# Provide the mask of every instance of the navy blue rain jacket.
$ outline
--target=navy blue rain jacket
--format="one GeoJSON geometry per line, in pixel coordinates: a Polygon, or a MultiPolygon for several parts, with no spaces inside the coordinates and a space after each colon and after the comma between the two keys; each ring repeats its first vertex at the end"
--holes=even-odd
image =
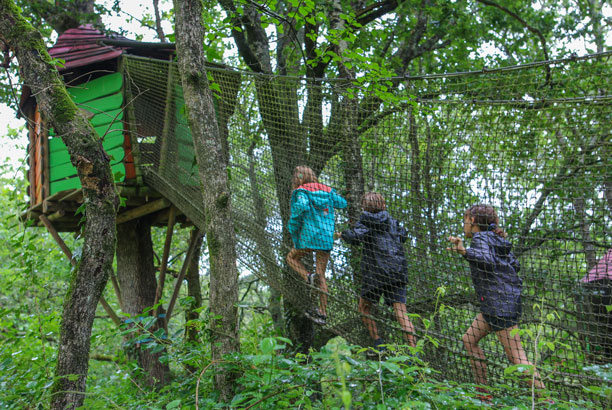
{"type": "Polygon", "coordinates": [[[366,211],[362,213],[360,219],[353,228],[342,232],[342,239],[348,243],[354,245],[363,244],[361,266],[362,273],[365,287],[376,288],[387,284],[404,285],[407,281],[407,264],[404,252],[403,245],[407,238],[407,231],[400,226],[398,221],[392,218],[387,211],[372,213],[366,211]]]}
{"type": "Polygon", "coordinates": [[[520,300],[522,288],[522,281],[518,275],[520,265],[515,255],[511,252],[512,244],[492,231],[474,232],[471,244],[464,256],[470,263],[472,281],[481,304],[481,313],[499,317],[513,317],[520,314],[520,300]]]}

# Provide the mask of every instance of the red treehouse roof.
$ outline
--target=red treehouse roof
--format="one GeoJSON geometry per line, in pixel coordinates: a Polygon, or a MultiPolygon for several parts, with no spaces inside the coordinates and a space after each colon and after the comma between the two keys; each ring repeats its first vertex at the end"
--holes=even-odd
{"type": "MultiPolygon", "coordinates": [[[[104,45],[97,43],[101,40],[110,38],[88,24],[77,28],[69,29],[60,35],[55,45],[48,50],[51,57],[62,59],[66,62],[63,67],[58,67],[59,72],[96,63],[117,58],[123,53],[123,49],[108,45],[104,45]]],[[[124,39],[120,35],[113,38],[124,39]]]]}

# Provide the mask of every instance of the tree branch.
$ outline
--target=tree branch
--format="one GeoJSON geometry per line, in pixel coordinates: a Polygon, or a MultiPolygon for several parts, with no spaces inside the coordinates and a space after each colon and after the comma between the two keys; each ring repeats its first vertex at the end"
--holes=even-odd
{"type": "Polygon", "coordinates": [[[161,25],[161,18],[159,8],[159,0],[153,0],[153,4],[155,17],[156,30],[158,37],[161,42],[166,42],[165,34],[161,25]]]}
{"type": "MultiPolygon", "coordinates": [[[[252,25],[247,18],[239,15],[233,1],[231,0],[219,0],[219,3],[229,16],[233,26],[231,30],[232,34],[240,55],[251,70],[258,73],[266,73],[271,74],[271,70],[266,70],[265,65],[260,62],[258,55],[251,47],[251,45],[245,34],[245,25],[253,26],[252,25]]],[[[249,30],[253,31],[252,26],[249,30]]]]}
{"type": "Polygon", "coordinates": [[[387,0],[379,2],[360,10],[356,12],[357,22],[363,26],[375,20],[396,9],[403,1],[391,0],[387,0]]]}
{"type": "MultiPolygon", "coordinates": [[[[502,11],[518,21],[522,25],[529,31],[537,36],[541,44],[544,60],[549,60],[549,56],[546,43],[546,39],[540,30],[534,27],[528,23],[517,14],[516,13],[501,5],[490,0],[475,0],[484,5],[493,7],[498,9],[502,11]]],[[[546,65],[547,79],[547,85],[550,81],[550,68],[546,65]]]]}

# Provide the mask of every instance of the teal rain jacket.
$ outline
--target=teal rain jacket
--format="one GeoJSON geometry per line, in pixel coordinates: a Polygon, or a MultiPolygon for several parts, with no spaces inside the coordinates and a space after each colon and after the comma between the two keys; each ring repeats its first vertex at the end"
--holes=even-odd
{"type": "Polygon", "coordinates": [[[291,235],[295,249],[331,250],[333,246],[335,225],[334,208],[345,208],[347,204],[346,200],[330,187],[319,183],[309,183],[300,186],[291,193],[291,216],[288,225],[288,230],[291,235]]]}

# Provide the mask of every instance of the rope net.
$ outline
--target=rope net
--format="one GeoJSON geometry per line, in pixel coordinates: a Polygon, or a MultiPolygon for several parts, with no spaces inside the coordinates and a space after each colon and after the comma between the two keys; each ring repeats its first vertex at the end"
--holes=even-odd
{"type": "MultiPolygon", "coordinates": [[[[320,325],[359,345],[398,343],[435,339],[436,343],[426,343],[423,357],[446,378],[467,382],[475,381],[468,351],[487,331],[498,330],[498,338],[492,335],[478,342],[487,364],[489,382],[507,382],[503,371],[509,366],[504,344],[510,344],[515,363],[535,362],[545,386],[573,397],[586,395],[603,402],[609,383],[604,376],[612,359],[612,256],[612,173],[610,53],[479,72],[377,80],[330,80],[264,76],[213,67],[209,70],[220,132],[229,163],[241,271],[253,273],[282,293],[284,299],[320,325]],[[512,341],[518,336],[509,330],[517,324],[523,350],[512,341]],[[466,255],[462,257],[461,243],[448,241],[449,236],[463,238],[466,255]],[[582,387],[605,386],[602,394],[582,387]],[[335,232],[343,232],[341,239],[329,238],[335,232]],[[465,345],[462,335],[472,326],[465,345]],[[314,253],[292,247],[323,250],[314,253]],[[491,207],[470,208],[477,203],[491,207]]],[[[177,67],[174,63],[126,56],[124,62],[132,131],[137,135],[146,182],[169,199],[199,227],[204,228],[200,182],[177,67]]],[[[485,381],[477,370],[476,381],[485,381]]]]}

